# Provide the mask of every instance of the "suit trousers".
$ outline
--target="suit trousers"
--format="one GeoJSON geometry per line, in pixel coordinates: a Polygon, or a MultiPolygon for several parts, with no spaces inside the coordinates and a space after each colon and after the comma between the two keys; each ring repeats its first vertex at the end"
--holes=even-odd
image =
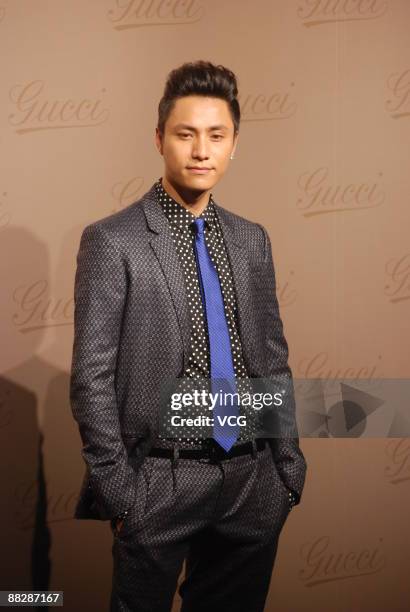
{"type": "Polygon", "coordinates": [[[111,521],[112,537],[113,573],[110,612],[170,612],[178,581],[185,560],[185,575],[177,590],[182,599],[181,612],[219,612],[263,612],[277,551],[279,536],[289,512],[288,491],[276,468],[270,447],[267,443],[264,450],[221,460],[179,458],[175,465],[172,459],[146,456],[137,473],[137,492],[135,501],[118,534],[111,521]]]}

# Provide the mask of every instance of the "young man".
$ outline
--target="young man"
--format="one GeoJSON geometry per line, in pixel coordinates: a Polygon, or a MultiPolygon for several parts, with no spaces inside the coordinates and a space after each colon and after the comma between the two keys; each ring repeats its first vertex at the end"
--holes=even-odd
{"type": "MultiPolygon", "coordinates": [[[[164,378],[241,380],[279,377],[284,382],[293,380],[275,292],[275,279],[270,240],[265,228],[217,205],[211,191],[226,172],[237,145],[240,117],[235,75],[225,67],[200,61],[183,65],[169,74],[159,110],[156,144],[165,164],[164,175],[137,201],[121,211],[86,226],[81,237],[75,283],[75,329],[70,394],[74,418],[78,421],[87,471],[74,517],[110,520],[113,536],[113,574],[111,610],[146,612],[169,612],[184,559],[186,563],[185,579],[179,587],[183,612],[219,611],[230,612],[263,612],[279,538],[290,508],[300,502],[307,467],[297,437],[259,438],[252,418],[245,427],[214,427],[209,436],[183,434],[167,436],[159,431],[161,396],[164,378]]],[[[225,414],[239,416],[231,404],[225,414]]]]}

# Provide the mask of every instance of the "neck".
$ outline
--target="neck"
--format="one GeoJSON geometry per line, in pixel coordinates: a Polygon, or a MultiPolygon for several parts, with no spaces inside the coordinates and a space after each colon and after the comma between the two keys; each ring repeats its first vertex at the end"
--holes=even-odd
{"type": "Polygon", "coordinates": [[[202,192],[196,192],[179,186],[169,181],[167,177],[163,175],[162,180],[162,185],[169,195],[174,198],[177,202],[196,216],[199,217],[206,207],[209,201],[211,190],[207,190],[202,192]]]}

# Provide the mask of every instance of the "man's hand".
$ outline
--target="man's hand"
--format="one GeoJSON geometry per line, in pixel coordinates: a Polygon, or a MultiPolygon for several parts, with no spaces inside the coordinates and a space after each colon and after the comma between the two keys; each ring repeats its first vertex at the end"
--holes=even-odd
{"type": "Polygon", "coordinates": [[[112,518],[112,523],[115,529],[117,536],[120,532],[124,521],[126,516],[128,515],[129,509],[116,517],[112,518]]]}

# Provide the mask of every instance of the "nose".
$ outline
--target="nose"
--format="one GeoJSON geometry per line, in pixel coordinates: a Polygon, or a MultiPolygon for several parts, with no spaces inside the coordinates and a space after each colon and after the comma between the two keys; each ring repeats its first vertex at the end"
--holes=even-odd
{"type": "Polygon", "coordinates": [[[193,144],[192,157],[195,159],[199,159],[203,160],[209,158],[205,137],[199,137],[193,140],[193,144]]]}

